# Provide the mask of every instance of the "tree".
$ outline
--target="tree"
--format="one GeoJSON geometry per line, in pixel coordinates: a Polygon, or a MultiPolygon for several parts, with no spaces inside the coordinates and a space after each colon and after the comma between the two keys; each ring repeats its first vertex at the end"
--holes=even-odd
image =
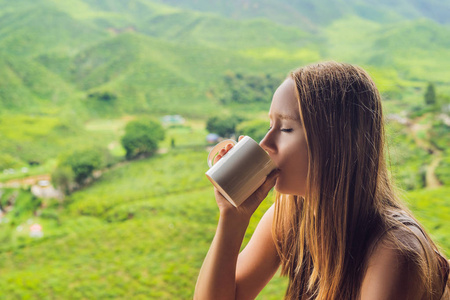
{"type": "Polygon", "coordinates": [[[71,167],[67,166],[59,166],[52,172],[51,177],[52,183],[54,183],[56,187],[58,187],[65,195],[69,195],[71,193],[72,189],[72,185],[74,177],[74,174],[71,167]]]}
{"type": "Polygon", "coordinates": [[[268,130],[269,126],[269,122],[265,120],[261,120],[257,119],[256,120],[246,121],[239,124],[236,128],[237,134],[240,135],[246,135],[251,137],[256,141],[258,142],[262,140],[265,136],[268,130]]]}
{"type": "Polygon", "coordinates": [[[158,148],[158,142],[164,139],[165,133],[163,128],[161,124],[157,121],[150,119],[140,119],[128,123],[125,129],[125,135],[121,138],[122,145],[126,151],[126,159],[132,159],[142,155],[147,156],[152,155],[158,148]]]}
{"type": "MultiPolygon", "coordinates": [[[[103,163],[103,158],[100,150],[94,149],[86,149],[84,150],[79,150],[72,153],[62,160],[61,167],[67,166],[71,168],[75,180],[78,184],[82,185],[86,179],[92,176],[93,171],[102,167],[103,163]]],[[[66,174],[63,176],[71,176],[70,174],[66,174]]]]}
{"type": "Polygon", "coordinates": [[[428,105],[435,105],[436,103],[436,96],[435,87],[433,83],[428,83],[427,89],[424,96],[425,100],[425,103],[428,105]]]}
{"type": "Polygon", "coordinates": [[[117,95],[111,92],[105,91],[103,92],[95,92],[88,95],[89,98],[95,98],[102,101],[108,102],[117,99],[117,95]]]}
{"type": "Polygon", "coordinates": [[[220,95],[219,101],[225,105],[234,104],[249,104],[254,106],[267,108],[267,105],[270,104],[273,94],[279,84],[282,80],[282,78],[277,78],[273,77],[269,74],[246,74],[227,72],[223,78],[223,86],[217,91],[217,95],[220,95]]]}
{"type": "Polygon", "coordinates": [[[230,137],[235,134],[236,130],[236,126],[241,122],[243,121],[243,118],[242,118],[238,116],[212,116],[214,117],[210,117],[207,121],[206,128],[210,133],[215,133],[222,137],[230,137]]]}
{"type": "Polygon", "coordinates": [[[21,166],[25,166],[26,164],[19,159],[10,155],[11,154],[5,153],[0,153],[0,170],[2,170],[10,168],[17,168],[21,166]]]}

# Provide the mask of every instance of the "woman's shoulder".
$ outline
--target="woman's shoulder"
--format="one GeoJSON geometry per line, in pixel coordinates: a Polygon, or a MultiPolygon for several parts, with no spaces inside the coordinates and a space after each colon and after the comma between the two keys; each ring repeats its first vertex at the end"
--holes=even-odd
{"type": "MultiPolygon", "coordinates": [[[[401,298],[421,299],[432,290],[434,295],[442,294],[445,274],[441,273],[439,265],[439,253],[435,251],[434,246],[420,225],[411,217],[404,213],[399,213],[392,216],[391,225],[388,229],[384,231],[372,246],[368,256],[366,274],[363,281],[362,292],[367,288],[376,286],[383,287],[385,293],[393,293],[401,298]],[[405,292],[406,290],[410,296],[406,297],[405,292]]],[[[384,293],[380,298],[395,299],[395,296],[387,297],[384,293]]]]}
{"type": "Polygon", "coordinates": [[[393,229],[389,234],[383,236],[373,248],[368,258],[366,271],[361,288],[361,299],[421,299],[422,297],[414,298],[413,295],[422,295],[427,291],[421,287],[421,278],[420,269],[415,261],[411,256],[411,250],[423,256],[423,249],[421,249],[420,242],[400,229],[393,229]],[[398,240],[392,239],[389,235],[394,235],[398,237],[398,240]],[[399,243],[408,245],[408,248],[400,247],[399,243]],[[407,291],[408,295],[404,295],[407,291]]]}
{"type": "Polygon", "coordinates": [[[389,250],[398,252],[404,256],[408,256],[408,254],[415,253],[419,255],[425,255],[434,252],[433,244],[423,228],[412,216],[404,211],[398,211],[387,214],[387,220],[384,231],[382,231],[380,235],[373,245],[373,250],[383,251],[387,251],[389,250]]]}

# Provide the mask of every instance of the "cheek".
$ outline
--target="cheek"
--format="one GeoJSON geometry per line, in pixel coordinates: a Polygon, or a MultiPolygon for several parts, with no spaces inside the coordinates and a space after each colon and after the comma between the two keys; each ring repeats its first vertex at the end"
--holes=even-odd
{"type": "Polygon", "coordinates": [[[281,167],[282,171],[275,187],[280,193],[291,194],[304,195],[305,191],[306,181],[308,170],[308,159],[307,152],[299,151],[297,146],[296,151],[285,156],[281,167]]]}

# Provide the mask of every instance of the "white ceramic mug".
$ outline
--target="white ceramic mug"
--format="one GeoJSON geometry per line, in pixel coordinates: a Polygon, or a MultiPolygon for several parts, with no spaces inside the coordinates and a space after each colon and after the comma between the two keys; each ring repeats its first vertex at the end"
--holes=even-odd
{"type": "Polygon", "coordinates": [[[258,143],[248,136],[246,136],[237,143],[232,140],[225,140],[221,142],[212,149],[209,154],[208,159],[209,170],[205,173],[207,177],[225,198],[232,204],[237,207],[241,204],[262,185],[266,178],[276,166],[268,154],[258,143]],[[223,156],[216,164],[212,164],[215,156],[230,142],[235,146],[223,156]]]}

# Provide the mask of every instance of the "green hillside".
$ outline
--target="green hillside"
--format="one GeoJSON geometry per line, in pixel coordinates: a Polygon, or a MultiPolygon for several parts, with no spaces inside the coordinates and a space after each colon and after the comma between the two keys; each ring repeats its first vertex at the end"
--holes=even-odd
{"type": "Polygon", "coordinates": [[[344,1],[329,1],[325,0],[315,1],[311,0],[303,1],[290,1],[284,0],[280,1],[266,0],[261,1],[253,0],[244,2],[236,0],[227,1],[189,0],[160,0],[158,2],[180,7],[205,12],[213,12],[231,18],[237,19],[260,18],[266,18],[281,24],[293,25],[312,30],[317,30],[322,26],[349,15],[355,15],[370,20],[376,21],[381,23],[390,22],[395,22],[401,19],[411,19],[424,17],[432,19],[440,23],[449,23],[448,15],[450,14],[450,4],[439,0],[427,1],[423,0],[405,1],[400,0],[365,1],[358,0],[344,1]]]}
{"type": "MultiPolygon", "coordinates": [[[[393,177],[408,205],[446,254],[450,256],[450,242],[448,238],[450,166],[448,111],[450,100],[450,28],[448,24],[449,4],[439,1],[351,1],[265,1],[91,0],[0,0],[0,172],[0,207],[6,214],[0,218],[0,286],[3,299],[191,299],[197,275],[215,231],[218,215],[211,185],[205,177],[207,148],[206,120],[212,116],[237,116],[243,120],[239,128],[254,124],[265,124],[272,94],[279,83],[293,68],[324,60],[345,61],[363,66],[374,79],[382,94],[390,149],[388,155],[393,177]],[[32,195],[30,187],[16,188],[23,182],[50,175],[63,160],[78,150],[101,152],[106,157],[87,186],[76,187],[64,200],[38,198],[32,195]],[[126,162],[120,141],[127,123],[142,117],[162,118],[166,114],[180,115],[187,120],[181,124],[165,124],[166,137],[157,154],[146,159],[126,162]],[[425,105],[424,94],[429,81],[436,87],[436,104],[425,105]],[[30,238],[30,226],[35,223],[43,225],[43,238],[30,238]]],[[[286,280],[276,276],[257,299],[282,299],[286,286],[286,280]]],[[[255,214],[245,238],[247,242],[259,219],[272,202],[271,195],[255,214]]]]}
{"type": "Polygon", "coordinates": [[[0,44],[1,54],[11,54],[17,56],[33,57],[42,53],[53,51],[75,51],[92,42],[105,36],[105,33],[98,29],[85,23],[76,21],[64,12],[58,10],[52,5],[46,1],[29,1],[28,4],[14,9],[8,6],[1,15],[0,22],[0,44]]]}
{"type": "Polygon", "coordinates": [[[408,87],[421,88],[428,81],[434,81],[443,86],[447,85],[449,28],[430,21],[423,20],[384,24],[359,17],[346,17],[335,21],[314,34],[261,19],[236,21],[215,15],[178,9],[149,1],[119,2],[81,1],[65,3],[42,0],[38,3],[23,1],[15,8],[9,6],[0,19],[0,45],[3,50],[0,62],[4,67],[0,74],[4,84],[0,86],[0,107],[10,110],[39,111],[43,105],[69,109],[75,104],[77,113],[94,117],[146,111],[154,113],[181,113],[204,118],[218,102],[208,94],[211,89],[221,89],[220,79],[229,71],[253,74],[272,74],[276,77],[282,77],[295,67],[324,59],[338,60],[361,64],[373,72],[376,81],[392,83],[380,85],[380,89],[388,95],[402,99],[408,87]],[[110,93],[116,100],[107,103],[96,101],[92,94],[110,93]],[[63,104],[70,102],[69,108],[63,104]]]}
{"type": "MultiPolygon", "coordinates": [[[[12,51],[4,58],[16,64],[21,63],[20,74],[16,74],[18,68],[7,67],[4,73],[5,91],[0,90],[4,96],[0,100],[4,108],[27,107],[32,111],[29,104],[37,103],[37,108],[51,97],[58,99],[56,106],[65,101],[82,104],[86,111],[94,115],[117,115],[145,110],[155,113],[176,113],[175,108],[188,114],[206,115],[215,103],[205,95],[210,88],[214,87],[226,70],[244,70],[252,72],[262,69],[268,72],[287,72],[294,63],[279,61],[268,70],[258,61],[240,53],[245,49],[276,47],[286,51],[306,45],[310,42],[308,35],[297,29],[287,28],[265,21],[236,22],[223,18],[184,11],[169,12],[156,6],[152,8],[146,5],[143,9],[153,12],[140,19],[136,18],[136,10],[131,9],[120,15],[113,10],[122,6],[103,7],[91,3],[92,7],[81,6],[86,18],[80,18],[80,12],[76,10],[69,16],[70,6],[55,5],[45,14],[47,7],[41,7],[33,13],[35,17],[9,28],[1,45],[12,51]],[[99,103],[88,98],[91,93],[110,93],[118,97],[116,103],[99,103]],[[258,41],[253,38],[264,30],[258,41]],[[22,32],[34,37],[29,41],[22,32]],[[46,23],[41,25],[40,19],[45,19],[46,23]],[[90,34],[83,34],[87,29],[90,34]]],[[[18,21],[35,6],[14,11],[18,21]]],[[[5,15],[5,23],[11,22],[5,15]]]]}
{"type": "MultiPolygon", "coordinates": [[[[89,188],[74,194],[61,205],[56,201],[44,202],[46,208],[40,210],[39,218],[24,214],[13,219],[14,227],[2,223],[2,248],[0,252],[0,286],[5,293],[5,299],[28,298],[32,299],[53,298],[73,299],[94,298],[190,299],[199,269],[214,234],[218,213],[210,184],[203,174],[206,169],[206,151],[182,151],[178,150],[146,160],[124,165],[109,172],[89,188]],[[45,237],[39,241],[28,237],[27,220],[35,222],[42,224],[45,237]],[[25,229],[16,230],[17,225],[25,229]]],[[[444,200],[449,191],[448,187],[431,191],[421,190],[404,195],[408,204],[435,239],[449,255],[450,244],[445,230],[448,226],[449,202],[444,200]]],[[[286,280],[276,276],[263,291],[258,299],[280,299],[286,287],[286,280]]],[[[255,214],[246,236],[247,242],[259,219],[272,202],[270,195],[255,214]]]]}

